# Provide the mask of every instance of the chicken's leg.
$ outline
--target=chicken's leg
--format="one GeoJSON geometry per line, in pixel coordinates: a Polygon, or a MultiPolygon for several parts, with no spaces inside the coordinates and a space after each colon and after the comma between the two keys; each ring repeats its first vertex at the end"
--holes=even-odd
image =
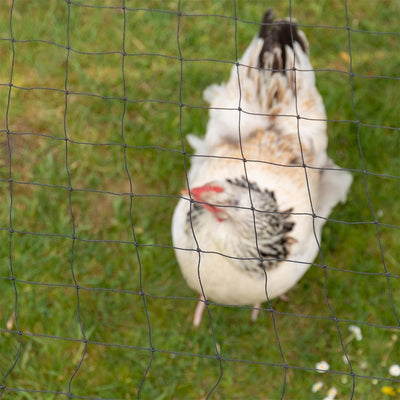
{"type": "Polygon", "coordinates": [[[251,319],[254,323],[257,320],[259,313],[261,305],[261,303],[257,303],[255,304],[254,305],[251,314],[251,319]]]}
{"type": "Polygon", "coordinates": [[[198,301],[198,303],[195,310],[193,321],[193,325],[197,328],[200,324],[202,319],[202,315],[204,311],[205,307],[205,299],[203,295],[201,295],[198,301]]]}

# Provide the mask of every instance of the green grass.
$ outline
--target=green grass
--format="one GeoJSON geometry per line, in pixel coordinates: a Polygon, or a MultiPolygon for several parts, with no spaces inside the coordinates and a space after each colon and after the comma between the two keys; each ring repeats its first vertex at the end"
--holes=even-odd
{"type": "MultiPolygon", "coordinates": [[[[227,79],[231,64],[207,60],[235,61],[235,20],[213,16],[177,16],[178,1],[128,1],[126,6],[167,11],[126,11],[126,31],[123,37],[124,15],[121,9],[70,6],[68,80],[67,112],[65,102],[68,3],[18,0],[13,6],[12,31],[15,42],[0,40],[0,242],[0,379],[6,387],[5,399],[66,399],[69,389],[74,396],[121,399],[136,398],[139,390],[141,399],[205,399],[221,376],[208,317],[197,330],[190,325],[197,295],[185,285],[171,248],[170,221],[180,190],[184,185],[184,164],[180,133],[204,133],[208,117],[201,91],[209,84],[227,79]],[[179,46],[184,59],[181,94],[184,107],[180,109],[181,64],[176,32],[179,20],[179,46]],[[11,69],[13,86],[7,112],[11,69]],[[123,39],[127,53],[122,70],[123,39]],[[128,101],[124,110],[124,79],[128,101]],[[14,233],[10,234],[10,206],[14,233]],[[130,175],[135,196],[130,197],[130,175]],[[12,200],[10,194],[10,171],[12,178],[12,200]]],[[[355,76],[351,82],[347,30],[321,27],[347,25],[343,1],[292,2],[292,14],[304,28],[310,43],[311,57],[329,117],[329,153],[339,165],[353,170],[354,182],[346,204],[336,208],[323,233],[322,254],[328,269],[323,271],[320,258],[289,294],[290,302],[273,300],[274,314],[263,312],[256,323],[249,324],[249,310],[210,305],[216,344],[222,357],[222,377],[211,399],[323,399],[331,385],[338,388],[338,399],[350,399],[354,389],[350,368],[344,362],[339,332],[355,373],[354,399],[383,399],[382,386],[400,389],[400,381],[387,382],[389,365],[400,362],[398,323],[391,304],[400,315],[399,206],[400,147],[399,134],[400,120],[400,81],[373,76],[399,76],[398,36],[351,31],[351,62],[355,76]],[[354,322],[362,328],[363,341],[352,340],[348,327],[354,322]],[[334,371],[321,375],[313,369],[324,358],[334,371]],[[311,393],[311,386],[320,379],[325,385],[319,393],[311,393]],[[336,327],[326,301],[325,291],[332,311],[339,320],[336,327]],[[286,374],[277,339],[287,366],[286,374]],[[385,269],[395,277],[386,278],[385,269]]],[[[349,26],[356,30],[398,32],[399,2],[362,0],[348,3],[349,26]]],[[[232,17],[235,11],[231,1],[181,1],[183,14],[217,14],[232,17]]],[[[258,23],[265,8],[257,2],[237,1],[238,19],[258,23]]],[[[237,21],[238,53],[243,52],[259,25],[237,21]]],[[[10,39],[10,0],[0,3],[0,38],[10,39]]],[[[289,2],[270,1],[278,16],[289,15],[289,2]]],[[[88,1],[77,4],[120,6],[122,1],[88,1]]]]}

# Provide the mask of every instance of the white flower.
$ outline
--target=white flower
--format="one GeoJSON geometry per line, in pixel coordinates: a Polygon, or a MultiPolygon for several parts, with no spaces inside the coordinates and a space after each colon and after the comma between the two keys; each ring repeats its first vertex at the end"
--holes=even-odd
{"type": "Polygon", "coordinates": [[[312,387],[312,392],[315,393],[321,389],[323,385],[324,384],[320,381],[316,382],[312,387]]]}
{"type": "Polygon", "coordinates": [[[319,373],[323,373],[329,370],[329,365],[326,361],[322,360],[322,361],[317,363],[315,368],[316,368],[319,373]]]}
{"type": "Polygon", "coordinates": [[[334,387],[333,387],[329,389],[327,393],[327,398],[331,400],[335,400],[334,399],[336,396],[338,392],[336,388],[334,387]]]}
{"type": "Polygon", "coordinates": [[[343,354],[342,359],[345,364],[349,364],[349,357],[348,354],[346,358],[346,355],[343,354]]]}
{"type": "Polygon", "coordinates": [[[362,340],[362,335],[360,327],[359,327],[355,325],[350,325],[348,329],[354,335],[358,342],[362,340]]]}
{"type": "Polygon", "coordinates": [[[368,363],[364,360],[363,359],[360,363],[360,368],[364,370],[367,369],[368,365],[368,363]]]}
{"type": "Polygon", "coordinates": [[[390,375],[395,376],[395,377],[400,376],[400,366],[397,364],[395,364],[390,366],[389,371],[390,375]]]}

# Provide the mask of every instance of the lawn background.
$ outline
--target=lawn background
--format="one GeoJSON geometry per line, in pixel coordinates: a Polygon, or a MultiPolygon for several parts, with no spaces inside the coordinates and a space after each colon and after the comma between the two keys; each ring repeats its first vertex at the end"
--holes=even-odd
{"type": "Polygon", "coordinates": [[[340,1],[126,1],[124,11],[120,0],[52,1],[0,1],[0,313],[0,395],[7,399],[63,399],[70,398],[129,399],[244,399],[323,399],[331,385],[339,389],[337,399],[381,399],[384,385],[400,390],[400,380],[389,375],[389,366],[400,361],[399,341],[400,291],[400,216],[399,195],[400,159],[399,2],[370,0],[344,3],[340,1]],[[290,11],[307,34],[319,89],[325,100],[329,121],[329,155],[341,166],[351,170],[355,179],[346,204],[337,206],[324,230],[322,242],[323,267],[319,258],[289,295],[291,301],[272,300],[273,312],[263,312],[257,322],[251,325],[249,309],[211,305],[212,326],[207,316],[197,330],[190,325],[197,295],[188,288],[180,274],[171,243],[170,221],[180,190],[185,184],[185,163],[189,166],[191,151],[184,137],[188,133],[204,134],[208,113],[201,93],[208,84],[226,81],[231,67],[258,30],[263,12],[271,6],[277,16],[288,16],[290,11]],[[314,365],[324,359],[331,365],[328,374],[317,373],[314,365]],[[364,334],[361,342],[353,338],[348,327],[357,324],[364,334]],[[325,384],[319,393],[311,393],[311,385],[320,380],[325,384]],[[352,367],[342,360],[346,351],[352,367]]]}

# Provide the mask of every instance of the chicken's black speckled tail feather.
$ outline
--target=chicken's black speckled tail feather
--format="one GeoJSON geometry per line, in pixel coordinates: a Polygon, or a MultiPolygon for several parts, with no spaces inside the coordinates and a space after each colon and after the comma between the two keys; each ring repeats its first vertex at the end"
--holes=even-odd
{"type": "Polygon", "coordinates": [[[275,47],[281,47],[281,57],[275,56],[272,65],[273,72],[280,72],[285,73],[286,65],[286,56],[285,45],[294,48],[293,42],[298,42],[304,52],[307,52],[307,47],[305,43],[298,33],[295,23],[287,20],[281,20],[274,22],[274,14],[272,9],[268,9],[264,15],[259,33],[260,38],[264,39],[264,44],[259,56],[259,68],[264,68],[264,53],[272,52],[275,47]]]}

